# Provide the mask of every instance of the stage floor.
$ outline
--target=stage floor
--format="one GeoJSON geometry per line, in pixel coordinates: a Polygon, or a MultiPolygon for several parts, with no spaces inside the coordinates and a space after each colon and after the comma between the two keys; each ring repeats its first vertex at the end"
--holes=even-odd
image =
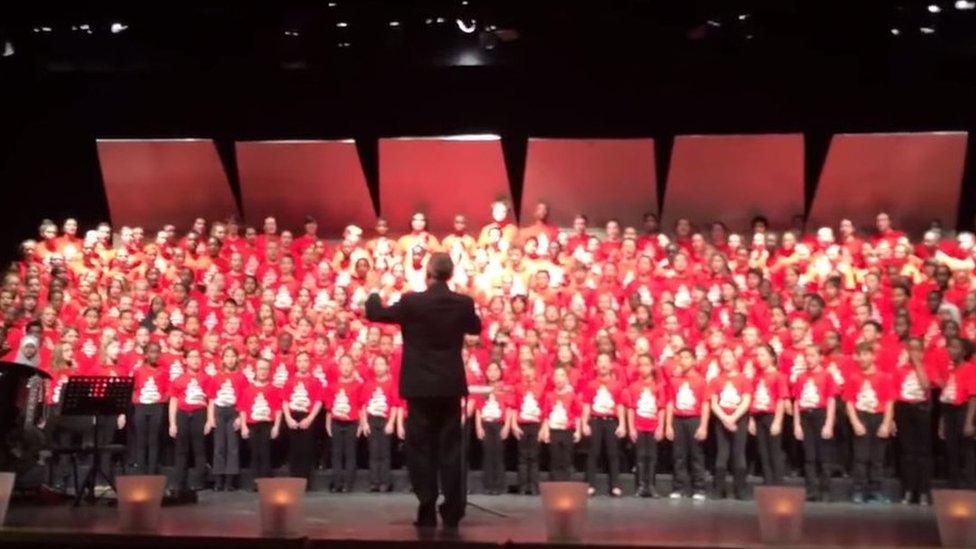
{"type": "MultiPolygon", "coordinates": [[[[621,546],[744,547],[760,544],[754,502],[708,500],[704,502],[597,497],[590,500],[589,522],[584,541],[586,545],[621,546]]],[[[834,504],[808,503],[804,531],[806,546],[920,547],[940,544],[932,509],[915,506],[834,504]]],[[[342,545],[339,541],[355,541],[363,545],[421,540],[412,525],[415,498],[408,494],[344,494],[312,493],[307,496],[308,545],[342,545]]],[[[198,504],[163,508],[160,535],[176,538],[198,537],[239,538],[242,546],[259,538],[256,494],[247,492],[219,493],[203,491],[198,504]]],[[[74,508],[67,505],[39,507],[20,503],[11,506],[0,542],[54,542],[51,536],[75,542],[95,534],[115,533],[116,510],[104,504],[74,508]]],[[[536,544],[545,542],[539,497],[505,495],[501,496],[471,496],[471,501],[507,514],[508,518],[496,517],[471,507],[455,541],[476,544],[536,544]]],[[[114,544],[113,536],[96,536],[91,545],[114,544]]]]}

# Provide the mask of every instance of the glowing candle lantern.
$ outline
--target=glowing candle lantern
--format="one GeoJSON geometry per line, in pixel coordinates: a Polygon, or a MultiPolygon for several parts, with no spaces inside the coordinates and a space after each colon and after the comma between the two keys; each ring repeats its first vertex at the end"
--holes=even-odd
{"type": "Polygon", "coordinates": [[[118,493],[119,529],[124,532],[155,532],[158,528],[159,519],[161,512],[161,505],[166,483],[166,477],[161,475],[135,475],[118,477],[116,481],[118,493]]]}
{"type": "Polygon", "coordinates": [[[544,482],[540,484],[547,536],[550,541],[580,541],[585,526],[588,495],[588,484],[579,482],[544,482]]]}
{"type": "Polygon", "coordinates": [[[755,489],[754,494],[758,510],[760,535],[762,542],[771,544],[790,543],[799,541],[802,531],[802,524],[805,499],[805,492],[803,488],[772,486],[760,486],[755,489]]]}
{"type": "Polygon", "coordinates": [[[304,535],[305,527],[304,502],[304,493],[306,489],[307,480],[303,478],[261,478],[256,480],[258,487],[260,512],[261,530],[263,535],[274,537],[299,537],[304,535]]]}
{"type": "Polygon", "coordinates": [[[8,508],[11,495],[14,486],[16,474],[15,473],[9,472],[0,472],[0,527],[3,526],[8,508]]]}
{"type": "Polygon", "coordinates": [[[943,546],[952,547],[976,547],[976,491],[968,490],[933,490],[933,499],[940,538],[943,546]]]}

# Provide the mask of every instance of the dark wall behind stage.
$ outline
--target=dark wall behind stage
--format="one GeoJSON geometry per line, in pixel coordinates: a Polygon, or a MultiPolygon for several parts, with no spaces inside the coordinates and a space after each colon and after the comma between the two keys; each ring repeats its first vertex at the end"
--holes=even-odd
{"type": "MultiPolygon", "coordinates": [[[[110,64],[82,68],[53,62],[30,50],[0,60],[0,216],[0,257],[10,257],[18,241],[34,236],[39,219],[77,216],[84,226],[110,217],[96,142],[97,138],[212,138],[236,207],[251,217],[255,206],[242,199],[242,175],[253,174],[253,165],[241,161],[238,141],[354,139],[370,200],[380,207],[381,138],[490,133],[500,135],[504,167],[514,202],[521,201],[531,138],[653,138],[655,191],[643,196],[660,199],[667,211],[669,177],[714,178],[682,160],[688,135],[791,134],[803,139],[800,196],[803,211],[811,212],[822,171],[833,164],[830,153],[832,136],[842,133],[976,131],[976,84],[971,59],[951,49],[912,42],[894,43],[887,34],[888,21],[861,5],[834,18],[827,12],[805,20],[803,29],[771,26],[766,34],[756,30],[756,39],[689,40],[697,28],[681,32],[679,48],[657,29],[571,26],[555,40],[541,29],[523,31],[522,46],[483,66],[351,59],[310,64],[301,69],[265,59],[262,53],[210,56],[174,39],[172,48],[184,48],[180,63],[158,63],[151,54],[147,66],[115,71],[110,64]],[[599,44],[624,35],[610,47],[599,44]],[[883,39],[862,39],[870,31],[883,39]]],[[[960,196],[941,218],[961,228],[972,227],[976,189],[971,161],[964,163],[960,196]]],[[[830,171],[831,194],[859,191],[830,171]]],[[[974,159],[973,139],[964,145],[966,159],[974,159]]],[[[721,21],[736,20],[734,11],[721,21]]]]}

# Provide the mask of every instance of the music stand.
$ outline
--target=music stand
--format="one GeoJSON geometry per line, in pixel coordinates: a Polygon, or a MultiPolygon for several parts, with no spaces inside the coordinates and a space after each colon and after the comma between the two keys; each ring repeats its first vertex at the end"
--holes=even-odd
{"type": "Polygon", "coordinates": [[[106,415],[116,416],[125,413],[128,409],[133,390],[133,377],[94,376],[71,376],[62,392],[62,416],[94,416],[93,431],[92,465],[76,497],[74,505],[78,506],[87,493],[91,502],[95,502],[95,487],[99,477],[105,480],[112,489],[116,491],[115,485],[107,472],[101,469],[99,442],[99,416],[106,415]]]}
{"type": "MultiPolygon", "coordinates": [[[[462,486],[462,493],[465,499],[465,505],[502,518],[508,518],[508,515],[493,509],[472,502],[468,500],[468,478],[470,473],[468,460],[469,444],[469,430],[475,427],[469,422],[467,414],[467,405],[462,411],[463,424],[462,425],[462,450],[461,454],[462,486]]],[[[468,387],[469,395],[466,400],[475,395],[480,395],[482,396],[490,394],[493,390],[492,386],[482,385],[472,385],[468,387]]]]}

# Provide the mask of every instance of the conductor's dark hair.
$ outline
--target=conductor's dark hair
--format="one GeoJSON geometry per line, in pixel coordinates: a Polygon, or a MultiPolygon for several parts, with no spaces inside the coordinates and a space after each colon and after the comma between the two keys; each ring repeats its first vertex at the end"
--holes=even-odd
{"type": "Polygon", "coordinates": [[[448,281],[452,276],[454,267],[454,263],[449,255],[445,253],[435,253],[429,258],[428,271],[430,275],[434,280],[443,281],[448,281]]]}

